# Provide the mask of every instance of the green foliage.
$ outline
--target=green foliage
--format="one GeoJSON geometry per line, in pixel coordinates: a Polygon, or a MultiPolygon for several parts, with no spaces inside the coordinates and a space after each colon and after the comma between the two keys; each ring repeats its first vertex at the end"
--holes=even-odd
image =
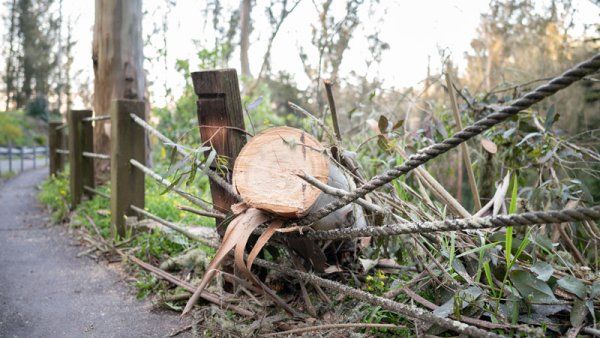
{"type": "Polygon", "coordinates": [[[28,116],[46,121],[48,121],[49,112],[48,109],[48,103],[47,99],[43,96],[38,95],[29,102],[26,107],[25,111],[28,116]]]}
{"type": "Polygon", "coordinates": [[[42,183],[38,197],[41,203],[47,206],[52,211],[52,219],[57,222],[65,220],[69,212],[69,204],[70,196],[68,172],[62,172],[58,176],[49,178],[42,183]]]}
{"type": "Polygon", "coordinates": [[[45,144],[46,135],[45,130],[45,125],[27,116],[21,111],[12,111],[10,112],[0,112],[0,145],[7,145],[12,142],[13,146],[28,146],[45,144]]]}
{"type": "MultiPolygon", "coordinates": [[[[161,262],[196,245],[182,235],[169,231],[151,230],[149,231],[140,231],[133,233],[130,245],[137,248],[135,255],[142,260],[149,262],[161,262]]],[[[146,179],[146,210],[162,218],[185,225],[214,226],[214,220],[179,210],[176,206],[182,204],[190,205],[186,200],[172,193],[162,194],[164,187],[153,180],[146,179]]],[[[101,196],[96,196],[84,201],[75,209],[70,224],[75,227],[83,227],[96,236],[97,228],[104,240],[113,241],[111,229],[109,200],[101,196]]],[[[51,210],[54,221],[64,221],[69,214],[69,181],[68,172],[48,179],[42,183],[38,199],[51,210]]],[[[139,298],[155,292],[159,288],[157,279],[142,273],[136,283],[139,298]]],[[[206,195],[203,189],[208,188],[208,183],[205,177],[194,181],[194,185],[189,186],[189,191],[198,196],[206,195]]],[[[108,186],[100,186],[96,189],[110,195],[110,190],[108,186]]]]}

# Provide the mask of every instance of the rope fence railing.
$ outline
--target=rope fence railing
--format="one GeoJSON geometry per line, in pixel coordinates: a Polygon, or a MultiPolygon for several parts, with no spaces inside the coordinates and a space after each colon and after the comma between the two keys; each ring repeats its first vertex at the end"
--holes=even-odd
{"type": "Polygon", "coordinates": [[[104,121],[109,120],[111,119],[110,115],[98,115],[100,116],[87,117],[82,119],[82,122],[87,122],[104,121]]]}
{"type": "Polygon", "coordinates": [[[96,153],[88,152],[84,152],[86,151],[82,152],[82,156],[84,157],[101,160],[110,160],[110,155],[96,153]]]}
{"type": "Polygon", "coordinates": [[[372,178],[364,184],[346,195],[304,218],[297,223],[301,225],[309,225],[352,202],[385,185],[416,168],[441,155],[509,118],[548,97],[567,87],[586,76],[600,70],[600,53],[595,56],[577,65],[530,92],[508,105],[467,127],[441,142],[432,145],[418,151],[414,154],[410,155],[404,163],[372,178]]]}
{"type": "Polygon", "coordinates": [[[69,155],[70,153],[70,151],[65,149],[57,149],[54,151],[58,154],[65,155],[69,155]]]}
{"type": "Polygon", "coordinates": [[[60,126],[56,127],[56,129],[54,130],[58,131],[62,131],[68,129],[68,125],[66,124],[61,124],[60,126]]]}
{"type": "Polygon", "coordinates": [[[512,226],[517,227],[524,226],[561,223],[600,219],[600,205],[586,208],[565,209],[554,211],[541,211],[507,215],[499,215],[491,217],[446,220],[430,222],[413,222],[407,223],[386,225],[378,227],[356,228],[350,228],[320,231],[315,231],[307,230],[304,234],[290,233],[286,235],[297,237],[316,240],[327,240],[348,239],[360,237],[382,237],[406,234],[472,230],[512,226]]]}

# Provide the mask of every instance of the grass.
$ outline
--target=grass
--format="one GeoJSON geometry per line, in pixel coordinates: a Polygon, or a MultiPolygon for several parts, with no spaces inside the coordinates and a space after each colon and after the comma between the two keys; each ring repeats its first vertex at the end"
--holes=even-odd
{"type": "MultiPolygon", "coordinates": [[[[70,216],[69,226],[76,228],[84,227],[94,235],[96,231],[90,220],[94,222],[102,237],[108,241],[113,241],[110,217],[110,203],[108,199],[98,196],[85,200],[71,213],[69,209],[70,194],[68,172],[62,172],[58,176],[49,178],[42,183],[38,197],[42,204],[46,205],[52,214],[52,219],[56,222],[66,222],[70,216]]],[[[129,241],[128,246],[134,249],[135,256],[152,264],[157,264],[197,245],[182,235],[175,233],[166,233],[157,229],[149,231],[137,231],[123,241],[129,241]]],[[[164,219],[181,224],[214,227],[214,220],[177,209],[176,205],[189,205],[188,201],[172,193],[163,193],[165,188],[153,180],[146,179],[146,210],[164,219]]],[[[161,293],[166,285],[147,273],[138,270],[134,273],[138,281],[133,284],[138,288],[138,297],[143,298],[154,293],[161,293]]],[[[206,178],[198,178],[194,185],[190,185],[187,190],[198,196],[208,197],[205,192],[208,184],[206,178]]],[[[106,184],[95,189],[110,195],[110,189],[106,184]]]]}

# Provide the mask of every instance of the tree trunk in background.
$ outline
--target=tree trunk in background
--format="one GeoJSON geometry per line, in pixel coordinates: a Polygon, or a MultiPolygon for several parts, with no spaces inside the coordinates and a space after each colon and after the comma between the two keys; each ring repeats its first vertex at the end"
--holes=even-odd
{"type": "MultiPolygon", "coordinates": [[[[115,99],[130,99],[143,100],[145,92],[145,79],[143,67],[142,0],[95,0],[95,19],[92,57],[94,72],[94,115],[104,115],[108,114],[111,101],[115,99]]],[[[110,152],[110,122],[99,122],[94,129],[94,146],[95,152],[106,154],[110,152]]],[[[109,167],[102,161],[97,161],[96,166],[97,173],[102,173],[101,177],[105,177],[109,167]]]]}
{"type": "Polygon", "coordinates": [[[251,27],[251,20],[250,16],[251,12],[251,0],[242,0],[241,7],[241,17],[240,24],[241,28],[240,37],[240,51],[241,69],[241,73],[244,78],[249,78],[252,76],[250,70],[248,50],[249,52],[249,39],[251,27]]]}
{"type": "Polygon", "coordinates": [[[65,77],[64,82],[64,93],[66,102],[65,103],[65,112],[71,111],[73,100],[72,102],[71,90],[72,92],[71,83],[71,69],[74,61],[73,52],[73,48],[74,44],[72,34],[73,27],[70,16],[67,22],[67,32],[65,48],[65,52],[66,60],[64,68],[64,73],[65,77]]]}
{"type": "Polygon", "coordinates": [[[10,103],[14,87],[15,76],[14,65],[13,63],[15,58],[14,44],[15,36],[15,19],[17,14],[16,5],[16,0],[12,0],[12,5],[10,11],[10,16],[9,41],[9,49],[8,54],[6,57],[6,71],[5,75],[6,91],[6,105],[5,110],[8,111],[10,107],[10,103]]]}
{"type": "Polygon", "coordinates": [[[56,57],[55,61],[58,67],[57,76],[56,92],[57,98],[57,103],[56,103],[59,114],[62,114],[62,100],[63,92],[65,89],[62,76],[65,65],[62,60],[63,47],[62,42],[62,36],[63,14],[63,1],[59,0],[59,7],[58,28],[57,26],[58,34],[58,45],[56,57]]]}

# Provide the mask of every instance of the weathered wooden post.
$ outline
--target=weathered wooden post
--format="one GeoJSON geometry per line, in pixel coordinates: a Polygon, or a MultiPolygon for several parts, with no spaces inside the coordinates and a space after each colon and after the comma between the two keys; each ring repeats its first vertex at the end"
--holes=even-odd
{"type": "MultiPolygon", "coordinates": [[[[93,125],[91,121],[81,121],[80,125],[81,131],[80,139],[81,143],[81,147],[82,155],[84,151],[85,152],[94,153],[93,125]]],[[[94,162],[93,158],[87,157],[82,156],[82,164],[83,186],[86,186],[90,188],[95,188],[95,169],[94,162]]],[[[84,194],[89,198],[94,197],[94,194],[88,190],[84,189],[84,194]]],[[[93,115],[90,109],[90,117],[93,115]]]]}
{"type": "Polygon", "coordinates": [[[12,160],[13,148],[12,142],[9,142],[8,154],[9,168],[8,172],[11,173],[13,172],[12,160]]]}
{"type": "MultiPolygon", "coordinates": [[[[235,159],[246,142],[246,135],[244,131],[244,121],[237,75],[234,69],[203,71],[192,73],[193,84],[195,92],[198,97],[197,110],[202,142],[208,142],[215,150],[220,157],[226,159],[227,179],[229,180],[235,159]]],[[[210,186],[213,203],[216,209],[225,212],[230,211],[230,206],[237,201],[217,184],[211,181],[210,186]]],[[[225,229],[220,224],[216,227],[221,237],[225,229]]],[[[215,161],[210,168],[215,169],[215,161]]]]}
{"type": "Polygon", "coordinates": [[[64,134],[59,130],[56,129],[62,125],[62,123],[57,121],[53,121],[49,122],[48,139],[48,152],[49,170],[50,176],[57,175],[59,171],[62,171],[64,166],[64,160],[62,156],[55,151],[63,145],[64,141],[64,134]]]}
{"type": "Polygon", "coordinates": [[[20,172],[22,173],[24,170],[24,146],[21,146],[20,149],[20,172]]]}
{"type": "Polygon", "coordinates": [[[73,110],[68,112],[67,118],[67,122],[69,130],[68,144],[69,152],[70,178],[71,204],[73,210],[81,201],[84,190],[82,186],[93,184],[93,176],[91,181],[88,173],[91,169],[91,160],[83,157],[83,144],[84,140],[83,127],[83,123],[82,119],[92,116],[92,110],[73,110]]]}
{"type": "Polygon", "coordinates": [[[36,158],[37,147],[35,145],[32,149],[33,168],[36,169],[37,165],[36,158]]]}
{"type": "Polygon", "coordinates": [[[113,227],[113,234],[122,238],[126,236],[126,229],[125,216],[133,216],[137,214],[129,206],[134,205],[140,208],[144,208],[144,196],[145,189],[144,174],[130,164],[130,160],[134,159],[141,163],[145,164],[146,157],[145,140],[145,130],[132,120],[129,114],[133,114],[145,120],[145,103],[141,101],[120,99],[112,102],[110,114],[111,119],[111,220],[113,227]]]}

